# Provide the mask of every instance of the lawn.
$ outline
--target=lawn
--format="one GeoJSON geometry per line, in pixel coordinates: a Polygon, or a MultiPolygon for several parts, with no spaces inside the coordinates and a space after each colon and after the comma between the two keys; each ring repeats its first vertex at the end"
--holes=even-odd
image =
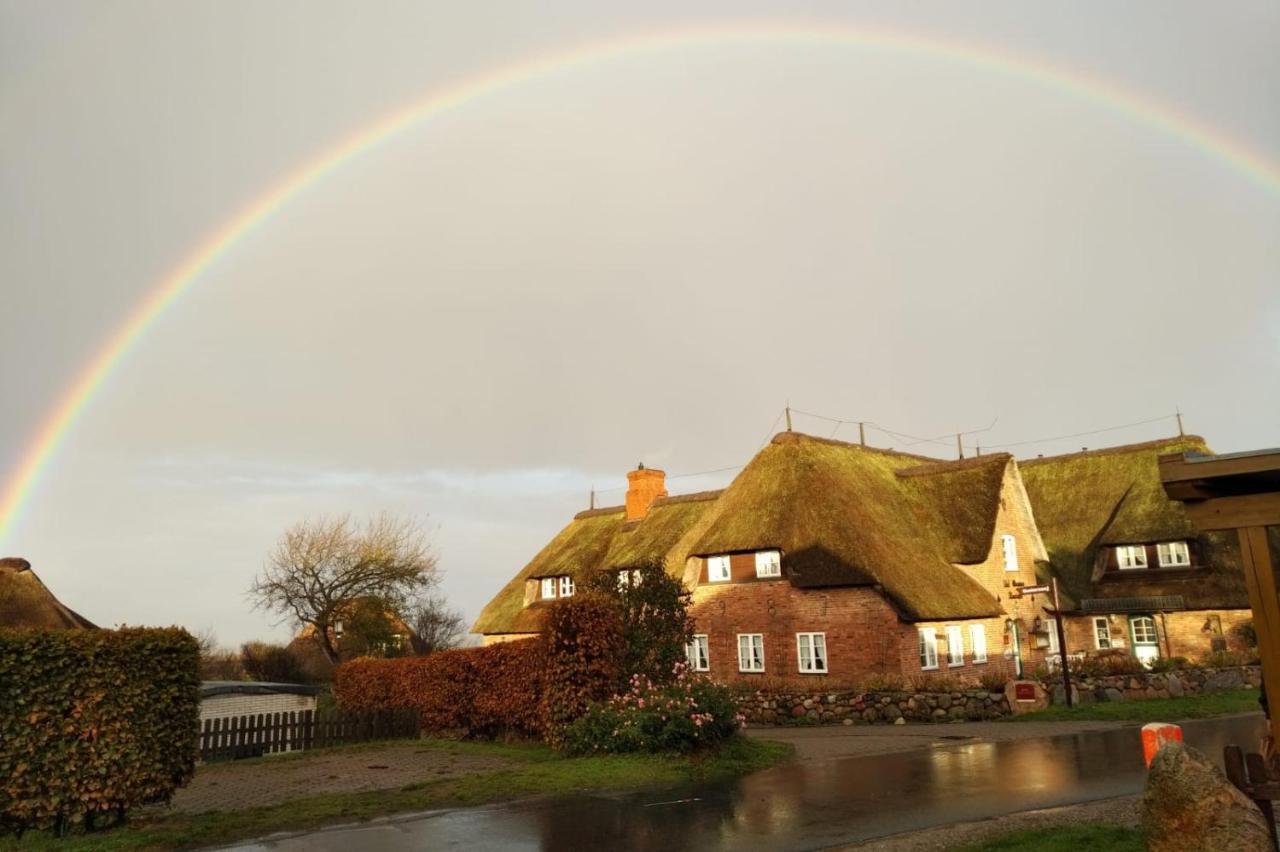
{"type": "Polygon", "coordinates": [[[1144,722],[1169,722],[1259,711],[1259,690],[1250,688],[1230,691],[1193,695],[1176,698],[1115,702],[1097,702],[1068,708],[1064,705],[1054,705],[1044,710],[1008,718],[1013,722],[1036,721],[1069,721],[1092,720],[1144,722]]]}
{"type": "MultiPolygon", "coordinates": [[[[60,840],[47,833],[29,833],[21,841],[11,837],[0,838],[0,850],[53,850],[68,852],[181,849],[225,843],[280,831],[304,830],[330,824],[360,821],[389,814],[453,806],[468,806],[503,800],[593,790],[642,788],[699,780],[714,780],[739,776],[780,763],[791,755],[790,745],[738,736],[714,753],[688,755],[618,755],[566,758],[544,746],[422,740],[428,747],[502,757],[516,762],[507,768],[449,779],[428,779],[393,789],[314,796],[250,810],[170,815],[152,819],[141,818],[121,829],[87,835],[79,834],[60,840]]],[[[305,760],[305,755],[286,759],[305,760]]]]}
{"type": "Polygon", "coordinates": [[[961,852],[1078,852],[1083,849],[1092,852],[1144,852],[1145,845],[1141,829],[1131,827],[1101,824],[1086,824],[1021,830],[997,837],[976,845],[965,847],[961,852]]]}

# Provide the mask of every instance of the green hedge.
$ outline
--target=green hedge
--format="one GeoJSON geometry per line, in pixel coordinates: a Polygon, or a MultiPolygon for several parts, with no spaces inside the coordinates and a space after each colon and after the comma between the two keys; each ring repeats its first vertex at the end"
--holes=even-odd
{"type": "Polygon", "coordinates": [[[127,628],[115,631],[0,630],[0,829],[17,832],[86,822],[91,826],[100,814],[120,819],[131,806],[165,800],[191,777],[198,754],[199,683],[197,642],[184,630],[127,628]]]}

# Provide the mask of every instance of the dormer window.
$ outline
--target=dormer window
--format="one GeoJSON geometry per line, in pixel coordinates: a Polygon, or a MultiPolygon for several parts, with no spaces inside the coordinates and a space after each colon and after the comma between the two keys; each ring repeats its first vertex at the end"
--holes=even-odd
{"type": "Polygon", "coordinates": [[[707,562],[708,582],[728,582],[731,578],[730,557],[727,555],[709,557],[707,562]]]}
{"type": "Polygon", "coordinates": [[[761,578],[775,578],[781,576],[780,563],[780,552],[776,550],[768,550],[755,553],[755,561],[756,577],[761,578]]]}
{"type": "Polygon", "coordinates": [[[1158,563],[1160,567],[1184,567],[1191,566],[1189,548],[1185,541],[1161,542],[1157,546],[1158,563]]]}
{"type": "Polygon", "coordinates": [[[574,596],[575,588],[575,584],[573,578],[567,575],[559,577],[559,596],[562,598],[574,596]]]}
{"type": "Polygon", "coordinates": [[[1141,569],[1147,568],[1146,548],[1142,545],[1125,545],[1116,547],[1117,564],[1121,570],[1141,569]]]}
{"type": "Polygon", "coordinates": [[[557,581],[555,577],[547,577],[541,579],[541,588],[540,597],[544,599],[552,599],[556,598],[557,586],[557,581]]]}

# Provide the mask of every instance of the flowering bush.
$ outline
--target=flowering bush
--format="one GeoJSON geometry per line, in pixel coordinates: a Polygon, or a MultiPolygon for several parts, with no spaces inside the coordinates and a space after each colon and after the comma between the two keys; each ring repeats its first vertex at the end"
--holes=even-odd
{"type": "Polygon", "coordinates": [[[688,752],[718,743],[733,735],[745,722],[738,710],[731,691],[689,671],[685,663],[676,663],[669,684],[655,684],[643,675],[633,675],[627,690],[607,701],[594,703],[579,717],[562,730],[563,749],[573,754],[612,752],[688,752]]]}

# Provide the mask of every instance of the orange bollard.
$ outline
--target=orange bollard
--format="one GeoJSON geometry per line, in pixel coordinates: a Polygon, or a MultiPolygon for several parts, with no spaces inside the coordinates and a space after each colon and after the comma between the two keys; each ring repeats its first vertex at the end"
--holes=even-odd
{"type": "Polygon", "coordinates": [[[1177,725],[1166,723],[1150,723],[1143,726],[1141,730],[1141,736],[1145,765],[1149,767],[1158,750],[1166,743],[1171,741],[1182,742],[1183,738],[1182,729],[1177,725]]]}

